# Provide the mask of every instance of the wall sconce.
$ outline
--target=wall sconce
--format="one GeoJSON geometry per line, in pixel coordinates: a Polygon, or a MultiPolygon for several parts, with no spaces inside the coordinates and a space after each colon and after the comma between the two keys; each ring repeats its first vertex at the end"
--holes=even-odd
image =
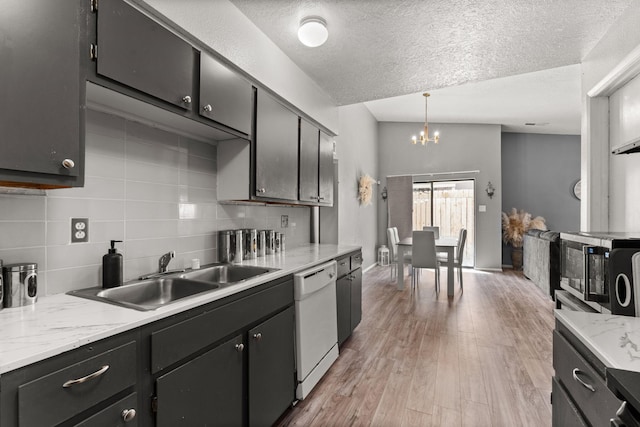
{"type": "Polygon", "coordinates": [[[387,190],[387,186],[383,187],[381,194],[382,199],[385,201],[387,200],[388,195],[387,190]]]}
{"type": "Polygon", "coordinates": [[[485,190],[490,199],[492,198],[495,192],[495,189],[491,182],[492,181],[489,181],[486,189],[485,190]]]}

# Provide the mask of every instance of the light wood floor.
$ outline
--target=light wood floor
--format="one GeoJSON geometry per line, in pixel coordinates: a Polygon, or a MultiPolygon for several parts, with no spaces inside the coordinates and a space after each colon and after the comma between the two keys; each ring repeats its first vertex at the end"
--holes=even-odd
{"type": "Polygon", "coordinates": [[[456,286],[456,295],[450,299],[446,296],[446,271],[442,269],[440,294],[435,293],[433,271],[423,270],[418,291],[413,296],[410,291],[410,277],[405,278],[405,291],[398,291],[386,268],[375,267],[363,276],[363,317],[361,323],[340,350],[340,357],[308,397],[286,413],[278,422],[282,426],[551,426],[552,331],[554,326],[553,302],[520,273],[509,270],[499,273],[464,270],[464,293],[456,286]]]}

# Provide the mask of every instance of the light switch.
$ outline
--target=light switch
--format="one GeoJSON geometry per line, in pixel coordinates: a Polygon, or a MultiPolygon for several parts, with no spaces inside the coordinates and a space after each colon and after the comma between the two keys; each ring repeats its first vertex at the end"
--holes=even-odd
{"type": "Polygon", "coordinates": [[[486,205],[480,205],[478,206],[479,212],[486,212],[486,205]]]}

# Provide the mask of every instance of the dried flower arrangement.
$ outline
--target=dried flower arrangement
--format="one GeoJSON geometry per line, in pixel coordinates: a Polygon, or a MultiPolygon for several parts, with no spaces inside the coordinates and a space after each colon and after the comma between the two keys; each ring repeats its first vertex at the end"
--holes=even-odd
{"type": "Polygon", "coordinates": [[[503,241],[506,243],[511,245],[515,248],[519,248],[523,246],[523,241],[525,233],[530,229],[548,230],[547,229],[544,218],[540,216],[533,218],[531,214],[524,211],[513,208],[509,214],[502,212],[503,241]]]}
{"type": "Polygon", "coordinates": [[[360,176],[359,183],[358,194],[358,198],[361,204],[365,206],[371,204],[371,200],[373,192],[372,187],[375,180],[367,174],[360,176]]]}

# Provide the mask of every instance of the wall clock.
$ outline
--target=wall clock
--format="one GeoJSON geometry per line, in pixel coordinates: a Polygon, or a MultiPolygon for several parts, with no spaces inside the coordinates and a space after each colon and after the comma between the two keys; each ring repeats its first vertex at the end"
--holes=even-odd
{"type": "Polygon", "coordinates": [[[573,195],[579,200],[581,200],[581,180],[578,180],[574,185],[572,191],[573,195]]]}

